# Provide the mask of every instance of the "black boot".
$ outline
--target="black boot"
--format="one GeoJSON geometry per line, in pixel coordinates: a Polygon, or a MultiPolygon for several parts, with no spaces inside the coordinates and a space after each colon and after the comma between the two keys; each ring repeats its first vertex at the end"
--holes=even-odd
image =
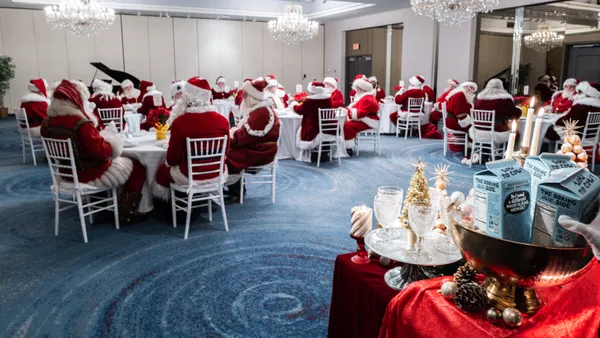
{"type": "Polygon", "coordinates": [[[225,204],[228,205],[239,203],[241,194],[240,182],[239,181],[234,184],[228,186],[228,195],[225,199],[225,204]]]}
{"type": "MultiPolygon", "coordinates": [[[[330,150],[322,150],[320,163],[325,163],[330,161],[330,150]]],[[[311,163],[317,163],[318,159],[318,152],[311,152],[311,163]]]]}
{"type": "Polygon", "coordinates": [[[351,149],[346,149],[347,154],[351,157],[353,156],[353,149],[349,148],[351,149]]]}
{"type": "Polygon", "coordinates": [[[142,195],[140,192],[122,192],[118,198],[119,218],[122,223],[126,225],[133,224],[138,222],[138,217],[137,208],[141,199],[142,195]]]}

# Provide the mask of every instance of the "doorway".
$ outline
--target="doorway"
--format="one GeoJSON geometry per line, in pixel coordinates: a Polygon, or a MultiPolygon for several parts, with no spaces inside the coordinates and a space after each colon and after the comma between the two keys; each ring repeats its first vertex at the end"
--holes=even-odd
{"type": "Polygon", "coordinates": [[[600,82],[600,44],[586,44],[584,45],[571,45],[567,46],[567,53],[565,78],[575,78],[581,81],[587,81],[596,83],[600,82]]]}
{"type": "Polygon", "coordinates": [[[345,88],[345,97],[348,105],[349,101],[349,94],[352,89],[352,83],[355,77],[359,74],[363,74],[368,77],[372,72],[372,56],[352,56],[347,58],[346,67],[346,77],[347,82],[345,88]]]}

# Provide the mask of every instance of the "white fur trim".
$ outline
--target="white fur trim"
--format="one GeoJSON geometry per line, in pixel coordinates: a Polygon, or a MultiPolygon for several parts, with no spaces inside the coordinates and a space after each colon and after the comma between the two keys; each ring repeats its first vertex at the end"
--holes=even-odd
{"type": "MultiPolygon", "coordinates": [[[[228,171],[227,166],[224,166],[224,171],[223,176],[219,176],[211,179],[195,180],[193,181],[196,187],[200,187],[208,185],[218,184],[219,183],[224,184],[227,180],[228,176],[228,171]]],[[[175,184],[182,185],[187,185],[189,181],[187,176],[182,173],[178,164],[169,168],[170,174],[173,179],[175,184]]]]}
{"type": "Polygon", "coordinates": [[[472,104],[475,97],[475,95],[467,92],[464,87],[474,87],[476,92],[477,86],[475,83],[470,82],[466,82],[451,91],[446,98],[446,101],[450,101],[448,100],[453,96],[458,93],[463,93],[468,102],[472,104]]]}
{"type": "Polygon", "coordinates": [[[93,186],[98,187],[119,187],[124,185],[127,181],[133,169],[133,163],[131,159],[124,157],[117,157],[112,159],[112,163],[102,175],[101,177],[95,180],[86,183],[93,186]]]}
{"type": "Polygon", "coordinates": [[[585,81],[586,82],[581,82],[576,88],[577,91],[581,91],[584,94],[589,97],[596,98],[600,98],[600,91],[591,86],[589,82],[585,81]]]}
{"type": "Polygon", "coordinates": [[[259,91],[253,86],[251,81],[246,81],[242,86],[241,90],[242,90],[249,95],[260,101],[264,101],[265,97],[264,93],[259,91]]]}
{"type": "Polygon", "coordinates": [[[38,126],[36,127],[31,127],[29,128],[29,132],[31,137],[40,137],[41,135],[41,131],[40,133],[41,127],[42,126],[38,126]]]}
{"type": "Polygon", "coordinates": [[[328,91],[324,91],[326,92],[311,95],[306,97],[309,99],[316,100],[321,100],[328,99],[331,97],[332,93],[328,91]]]}
{"type": "Polygon", "coordinates": [[[112,153],[110,158],[113,159],[118,157],[122,154],[123,146],[123,141],[119,135],[115,133],[111,130],[111,129],[107,128],[100,132],[100,136],[102,136],[106,142],[110,144],[112,148],[112,153]]]}
{"type": "Polygon", "coordinates": [[[320,94],[325,92],[327,90],[323,87],[321,87],[313,86],[311,81],[311,83],[309,83],[307,87],[307,91],[312,94],[320,94]]]}
{"type": "Polygon", "coordinates": [[[97,127],[99,122],[94,114],[85,114],[77,107],[70,101],[66,100],[58,99],[53,99],[48,109],[48,116],[79,116],[86,119],[90,121],[97,127]]]}
{"type": "Polygon", "coordinates": [[[358,79],[354,81],[352,85],[352,88],[356,90],[358,88],[359,88],[366,92],[370,92],[373,91],[373,87],[369,81],[362,79],[358,79]]]}
{"type": "Polygon", "coordinates": [[[26,94],[21,98],[21,102],[23,103],[32,102],[45,102],[50,105],[50,100],[44,96],[38,93],[31,92],[26,94]]]}
{"type": "Polygon", "coordinates": [[[423,83],[422,83],[418,80],[416,76],[414,76],[409,79],[409,83],[412,87],[420,89],[423,85],[423,83]]]}
{"type": "Polygon", "coordinates": [[[285,109],[285,106],[282,100],[276,95],[269,92],[266,96],[267,100],[270,100],[277,109],[285,109]]]}
{"type": "Polygon", "coordinates": [[[477,99],[480,100],[494,100],[505,99],[509,99],[513,100],[513,97],[508,92],[503,89],[499,90],[495,89],[485,89],[477,95],[477,99]]]}
{"type": "Polygon", "coordinates": [[[595,107],[600,108],[600,99],[592,97],[586,97],[584,98],[578,98],[574,100],[573,105],[573,106],[578,105],[583,105],[595,107]]]}
{"type": "Polygon", "coordinates": [[[91,98],[94,98],[100,96],[100,99],[104,101],[108,101],[108,100],[116,98],[116,95],[110,91],[107,91],[100,89],[99,90],[94,92],[94,94],[92,94],[91,98]]]}
{"type": "Polygon", "coordinates": [[[230,174],[232,175],[228,175],[227,179],[225,184],[228,186],[235,184],[237,184],[241,178],[241,174],[230,174]]]}
{"type": "Polygon", "coordinates": [[[178,92],[182,92],[185,84],[187,82],[183,81],[178,81],[176,82],[171,84],[169,88],[171,96],[175,96],[178,92]],[[179,90],[178,88],[179,86],[179,90]]]}
{"type": "Polygon", "coordinates": [[[273,79],[272,79],[267,82],[267,88],[272,87],[277,87],[279,83],[278,82],[277,80],[273,79]]]}
{"type": "Polygon", "coordinates": [[[566,86],[572,86],[576,87],[578,85],[577,80],[573,78],[568,78],[570,79],[565,80],[563,84],[563,89],[566,86]]]}
{"type": "Polygon", "coordinates": [[[79,93],[80,93],[82,101],[84,102],[88,101],[90,97],[90,93],[88,88],[83,82],[75,80],[72,80],[71,83],[74,84],[79,93]]]}
{"type": "Polygon", "coordinates": [[[458,119],[458,122],[461,127],[464,128],[468,127],[472,122],[471,117],[472,116],[468,115],[463,119],[458,119]]]}
{"type": "Polygon", "coordinates": [[[353,149],[355,146],[355,139],[348,139],[350,140],[345,140],[344,143],[345,149],[353,149]]]}
{"type": "MultiPolygon", "coordinates": [[[[258,137],[262,137],[268,134],[272,128],[274,124],[274,117],[275,115],[272,109],[268,105],[268,101],[266,101],[267,106],[263,106],[268,109],[269,115],[269,121],[263,130],[252,130],[247,122],[244,125],[244,127],[248,133],[252,136],[258,137]]],[[[252,112],[258,108],[265,103],[264,102],[252,108],[251,112],[252,112]]]]}
{"type": "Polygon", "coordinates": [[[447,82],[447,84],[454,86],[452,87],[456,87],[460,84],[458,82],[452,79],[449,79],[447,82]]]}
{"type": "Polygon", "coordinates": [[[279,89],[276,91],[276,95],[280,98],[282,99],[287,95],[285,91],[281,89],[279,89]]]}
{"type": "Polygon", "coordinates": [[[229,93],[231,91],[230,87],[226,85],[223,89],[217,86],[214,87],[213,90],[218,93],[229,93]]]}
{"type": "Polygon", "coordinates": [[[162,93],[154,89],[154,86],[150,87],[149,86],[147,92],[143,95],[143,99],[147,97],[147,96],[151,96],[155,94],[156,94],[162,95],[162,93]],[[151,88],[153,89],[150,89],[151,88]]]}
{"type": "Polygon", "coordinates": [[[225,78],[223,77],[219,77],[216,83],[218,84],[221,83],[225,83],[227,82],[225,78]]]}
{"type": "Polygon", "coordinates": [[[122,88],[125,88],[129,86],[133,87],[133,82],[131,80],[127,79],[126,79],[120,84],[122,88]]]}
{"type": "Polygon", "coordinates": [[[357,120],[360,121],[364,123],[372,129],[375,129],[379,127],[379,122],[381,121],[373,119],[367,116],[357,120]]]}
{"type": "Polygon", "coordinates": [[[337,81],[332,77],[326,77],[323,81],[324,84],[329,84],[333,86],[337,89],[337,81]]]}
{"type": "Polygon", "coordinates": [[[153,181],[151,186],[152,194],[153,197],[158,198],[164,201],[168,201],[170,197],[170,189],[169,187],[165,187],[159,184],[155,181],[153,181]]]}
{"type": "Polygon", "coordinates": [[[371,82],[378,82],[376,77],[374,76],[372,76],[368,78],[368,81],[371,82]]]}
{"type": "Polygon", "coordinates": [[[201,113],[212,112],[216,112],[216,107],[213,105],[208,105],[204,106],[194,106],[188,107],[185,109],[185,113],[201,113]]]}
{"type": "Polygon", "coordinates": [[[357,120],[358,118],[357,112],[357,108],[352,108],[350,109],[351,119],[353,120],[357,120]]]}
{"type": "MultiPolygon", "coordinates": [[[[474,140],[480,141],[487,142],[491,141],[491,132],[489,131],[476,130],[473,126],[469,130],[469,136],[474,140]]],[[[494,131],[494,139],[495,143],[503,143],[508,142],[510,131],[500,132],[494,131]]]]}
{"type": "Polygon", "coordinates": [[[296,143],[297,147],[303,150],[310,150],[314,149],[319,145],[321,137],[320,136],[320,132],[313,140],[309,141],[305,141],[301,140],[301,135],[302,127],[300,127],[297,132],[296,135],[296,143]]]}

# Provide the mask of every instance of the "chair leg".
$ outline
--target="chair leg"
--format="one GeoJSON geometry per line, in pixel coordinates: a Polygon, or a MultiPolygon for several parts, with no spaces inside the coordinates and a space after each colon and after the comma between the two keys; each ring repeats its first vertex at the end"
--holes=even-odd
{"type": "Polygon", "coordinates": [[[55,236],[58,236],[59,230],[59,222],[60,206],[58,198],[59,197],[55,195],[55,236]]]}
{"type": "Polygon", "coordinates": [[[419,136],[419,139],[422,139],[421,134],[420,123],[418,123],[416,128],[417,128],[419,136]]]}
{"type": "Polygon", "coordinates": [[[595,160],[597,148],[597,144],[594,144],[593,148],[592,146],[592,162],[591,169],[592,173],[594,172],[595,168],[595,160]]]}
{"type": "Polygon", "coordinates": [[[36,166],[37,166],[36,156],[35,149],[33,143],[33,142],[30,137],[30,140],[29,140],[32,156],[33,162],[35,167],[36,166]]]}
{"type": "Polygon", "coordinates": [[[113,188],[111,193],[112,193],[113,204],[115,223],[116,229],[119,230],[120,228],[119,219],[118,200],[117,196],[117,192],[116,188],[113,188]]]}
{"type": "Polygon", "coordinates": [[[208,202],[208,208],[209,218],[209,222],[212,222],[212,199],[209,199],[208,202]]]}
{"type": "Polygon", "coordinates": [[[221,201],[221,210],[223,218],[225,231],[227,232],[229,231],[227,218],[225,208],[224,198],[222,192],[220,197],[221,201]]]}
{"type": "Polygon", "coordinates": [[[408,125],[408,120],[407,122],[404,129],[405,136],[405,140],[407,139],[408,135],[408,128],[409,130],[408,125]]]}
{"type": "Polygon", "coordinates": [[[244,169],[241,173],[240,184],[240,204],[243,204],[244,200],[244,185],[245,173],[244,169]]]}
{"type": "Polygon", "coordinates": [[[322,143],[320,143],[319,146],[318,152],[317,167],[321,166],[320,165],[320,162],[322,150],[322,143]]]}
{"type": "Polygon", "coordinates": [[[275,203],[276,187],[276,167],[273,167],[272,170],[272,201],[273,205],[275,203]]]}
{"type": "Polygon", "coordinates": [[[82,229],[83,237],[85,243],[89,243],[88,242],[86,227],[84,215],[84,211],[82,205],[82,200],[81,196],[78,192],[76,196],[77,203],[80,221],[82,229]]]}
{"type": "MultiPolygon", "coordinates": [[[[338,157],[338,165],[341,165],[341,156],[340,145],[341,141],[339,140],[337,140],[336,143],[336,150],[338,157]]],[[[331,149],[330,152],[331,154],[331,149]]],[[[343,142],[342,144],[344,144],[343,142]]],[[[345,148],[345,145],[344,146],[345,148]]]]}
{"type": "Polygon", "coordinates": [[[27,162],[26,161],[26,148],[24,139],[22,137],[22,155],[23,163],[27,162]]]}
{"type": "Polygon", "coordinates": [[[359,141],[360,139],[358,134],[355,140],[356,154],[358,157],[359,153],[359,141]]]}
{"type": "Polygon", "coordinates": [[[184,240],[187,240],[188,238],[190,222],[192,206],[192,199],[193,193],[189,193],[188,196],[186,210],[186,222],[185,227],[184,240]]]}
{"type": "MultiPolygon", "coordinates": [[[[87,208],[90,213],[88,216],[90,223],[90,224],[94,224],[94,220],[93,215],[91,212],[93,211],[93,207],[89,206],[87,208]]],[[[86,204],[88,204],[88,206],[91,202],[90,194],[85,196],[86,204]]]]}
{"type": "Polygon", "coordinates": [[[465,135],[464,148],[464,156],[466,157],[468,154],[468,137],[469,136],[465,135]]]}
{"type": "Polygon", "coordinates": [[[448,144],[447,134],[445,132],[443,142],[443,155],[445,158],[447,154],[448,144]]]}
{"type": "Polygon", "coordinates": [[[171,187],[170,190],[171,200],[172,214],[173,228],[177,228],[176,206],[175,193],[175,192],[171,187]]]}

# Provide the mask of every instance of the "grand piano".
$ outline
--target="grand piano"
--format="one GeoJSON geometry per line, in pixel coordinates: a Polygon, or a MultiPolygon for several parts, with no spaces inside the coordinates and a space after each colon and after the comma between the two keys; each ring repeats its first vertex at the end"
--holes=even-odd
{"type": "Polygon", "coordinates": [[[112,69],[100,62],[91,62],[90,64],[96,68],[95,74],[89,87],[90,92],[93,92],[91,86],[93,82],[96,78],[98,71],[100,71],[112,78],[110,79],[102,79],[102,80],[111,84],[113,79],[118,83],[113,86],[113,91],[116,95],[121,88],[120,85],[124,80],[128,79],[132,81],[135,88],[139,88],[140,80],[134,76],[130,74],[123,71],[117,70],[112,69]]]}

